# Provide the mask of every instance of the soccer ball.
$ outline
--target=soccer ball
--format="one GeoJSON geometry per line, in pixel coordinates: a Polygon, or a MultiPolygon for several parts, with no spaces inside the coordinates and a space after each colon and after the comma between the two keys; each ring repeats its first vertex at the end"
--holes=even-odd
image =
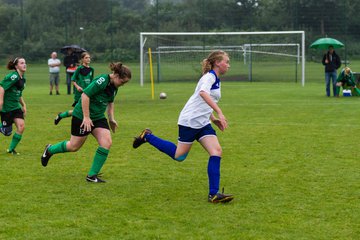
{"type": "Polygon", "coordinates": [[[161,100],[162,99],[166,99],[167,98],[167,94],[165,92],[161,92],[159,96],[161,100]]]}

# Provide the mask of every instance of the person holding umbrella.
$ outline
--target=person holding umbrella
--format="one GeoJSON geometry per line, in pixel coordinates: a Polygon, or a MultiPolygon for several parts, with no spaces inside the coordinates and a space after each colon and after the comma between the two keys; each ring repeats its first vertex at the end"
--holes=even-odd
{"type": "Polygon", "coordinates": [[[337,96],[337,85],[336,87],[337,79],[337,69],[340,68],[341,64],[341,60],[334,50],[334,46],[330,45],[328,48],[328,52],[323,56],[322,63],[325,67],[325,74],[326,90],[326,94],[329,98],[330,96],[330,81],[332,81],[333,92],[334,96],[337,96]]]}
{"type": "Polygon", "coordinates": [[[63,63],[66,68],[66,72],[67,90],[67,94],[70,95],[71,93],[71,78],[77,68],[78,62],[78,57],[75,53],[74,49],[72,48],[68,48],[66,49],[67,53],[64,59],[63,63]]]}

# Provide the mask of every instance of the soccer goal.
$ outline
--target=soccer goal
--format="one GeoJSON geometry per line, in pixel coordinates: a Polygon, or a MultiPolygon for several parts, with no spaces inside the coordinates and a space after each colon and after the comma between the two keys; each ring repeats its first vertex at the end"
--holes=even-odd
{"type": "Polygon", "coordinates": [[[211,51],[219,49],[228,52],[231,66],[228,72],[222,79],[235,81],[278,82],[300,82],[304,87],[305,81],[305,35],[304,31],[279,31],[275,32],[196,32],[192,33],[188,32],[144,32],[140,33],[140,82],[141,86],[145,83],[150,81],[149,56],[150,51],[152,61],[155,82],[180,81],[197,81],[201,73],[201,67],[200,63],[211,51]]]}

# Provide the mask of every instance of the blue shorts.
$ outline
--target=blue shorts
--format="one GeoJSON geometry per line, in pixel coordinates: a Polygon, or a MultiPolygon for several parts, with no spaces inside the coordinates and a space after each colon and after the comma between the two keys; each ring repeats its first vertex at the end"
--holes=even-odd
{"type": "Polygon", "coordinates": [[[204,128],[196,129],[192,128],[183,126],[182,125],[178,125],[179,129],[179,134],[178,141],[184,143],[192,144],[195,140],[200,141],[203,137],[208,136],[216,136],[216,132],[213,128],[211,124],[209,124],[203,127],[204,128]]]}

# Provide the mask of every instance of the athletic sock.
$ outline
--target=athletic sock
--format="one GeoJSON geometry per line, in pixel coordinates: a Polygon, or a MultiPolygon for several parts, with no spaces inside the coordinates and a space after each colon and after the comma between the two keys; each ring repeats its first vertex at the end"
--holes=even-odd
{"type": "Polygon", "coordinates": [[[336,91],[335,96],[338,96],[340,93],[340,87],[336,87],[336,91]]]}
{"type": "Polygon", "coordinates": [[[208,170],[209,188],[209,194],[212,195],[218,193],[219,189],[220,181],[220,165],[221,157],[217,156],[210,156],[208,163],[208,170]]]}
{"type": "Polygon", "coordinates": [[[23,136],[17,133],[16,132],[13,136],[12,140],[9,147],[9,151],[13,151],[16,147],[20,141],[22,137],[23,136]]]}
{"type": "Polygon", "coordinates": [[[163,152],[169,156],[173,159],[174,159],[176,150],[177,148],[175,144],[169,141],[164,140],[152,134],[146,134],[145,137],[146,141],[150,143],[153,146],[162,152],[163,152]]]}
{"type": "Polygon", "coordinates": [[[62,141],[64,142],[60,142],[53,145],[48,148],[48,152],[51,154],[55,154],[60,153],[68,152],[67,147],[66,149],[66,145],[68,141],[62,141]]]}
{"type": "Polygon", "coordinates": [[[71,116],[69,112],[70,111],[66,111],[61,113],[58,115],[62,118],[66,118],[71,116]]]}
{"type": "Polygon", "coordinates": [[[88,174],[88,176],[93,176],[98,174],[99,173],[107,158],[109,153],[109,150],[99,146],[97,149],[94,157],[92,166],[88,174]]]}

